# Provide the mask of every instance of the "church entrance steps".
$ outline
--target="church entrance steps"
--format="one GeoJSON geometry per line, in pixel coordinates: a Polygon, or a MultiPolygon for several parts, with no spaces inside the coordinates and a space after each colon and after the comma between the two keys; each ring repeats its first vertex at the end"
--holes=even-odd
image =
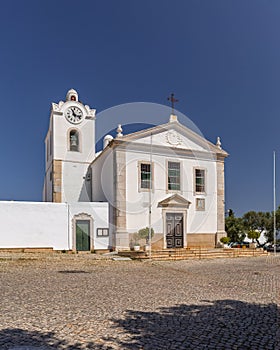
{"type": "MultiPolygon", "coordinates": [[[[213,249],[198,248],[194,249],[177,249],[155,250],[151,251],[151,258],[154,260],[176,260],[199,259],[207,259],[224,258],[247,257],[266,256],[270,254],[262,249],[251,249],[247,248],[245,249],[241,248],[227,249],[213,249]]],[[[149,259],[150,257],[149,252],[145,251],[123,251],[119,252],[119,256],[128,257],[132,259],[149,259]]]]}

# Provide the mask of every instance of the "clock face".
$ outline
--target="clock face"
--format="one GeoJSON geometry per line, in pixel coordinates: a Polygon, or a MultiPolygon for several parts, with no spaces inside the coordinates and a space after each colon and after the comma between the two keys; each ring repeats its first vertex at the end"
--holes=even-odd
{"type": "Polygon", "coordinates": [[[75,124],[80,123],[83,117],[83,113],[81,109],[75,106],[71,106],[73,107],[69,107],[65,112],[65,116],[68,121],[75,124]]]}

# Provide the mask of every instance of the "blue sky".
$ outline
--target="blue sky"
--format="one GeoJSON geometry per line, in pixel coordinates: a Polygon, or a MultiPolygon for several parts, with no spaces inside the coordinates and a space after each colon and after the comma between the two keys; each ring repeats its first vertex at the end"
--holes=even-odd
{"type": "MultiPolygon", "coordinates": [[[[81,100],[99,112],[119,104],[142,101],[167,105],[167,96],[173,91],[179,100],[176,108],[195,123],[207,139],[214,142],[219,135],[223,146],[231,155],[226,161],[226,206],[240,215],[250,210],[272,211],[272,153],[276,150],[278,164],[280,155],[280,107],[279,103],[280,85],[280,2],[276,0],[213,0],[133,1],[129,0],[81,1],[50,0],[46,1],[1,1],[0,24],[0,56],[1,132],[0,145],[1,153],[0,200],[41,200],[44,172],[44,138],[48,128],[50,104],[63,99],[68,89],[75,88],[79,93],[81,100]]],[[[277,178],[277,195],[280,200],[279,183],[277,178]]],[[[142,123],[132,118],[129,122],[142,123]]]]}

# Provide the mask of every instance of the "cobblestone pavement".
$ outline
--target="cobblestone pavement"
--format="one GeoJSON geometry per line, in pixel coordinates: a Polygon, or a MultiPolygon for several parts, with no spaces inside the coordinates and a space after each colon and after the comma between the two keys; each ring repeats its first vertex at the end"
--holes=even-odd
{"type": "Polygon", "coordinates": [[[0,349],[20,350],[79,349],[216,349],[249,349],[260,350],[280,349],[279,334],[279,316],[280,256],[256,257],[245,258],[164,262],[114,261],[93,255],[43,254],[10,254],[1,252],[0,257],[1,298],[0,339],[0,349]]]}

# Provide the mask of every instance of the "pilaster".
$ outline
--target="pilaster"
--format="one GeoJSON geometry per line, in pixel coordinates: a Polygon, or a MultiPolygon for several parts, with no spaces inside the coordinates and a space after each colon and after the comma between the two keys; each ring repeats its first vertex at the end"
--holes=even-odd
{"type": "Polygon", "coordinates": [[[226,235],[225,230],[225,200],[224,169],[224,157],[223,159],[219,159],[217,162],[217,233],[216,242],[220,242],[219,241],[220,238],[226,235]]]}
{"type": "Polygon", "coordinates": [[[62,161],[60,160],[53,160],[53,168],[52,166],[53,171],[52,175],[53,185],[53,202],[60,203],[62,202],[62,196],[61,192],[62,184],[62,161]]]}
{"type": "Polygon", "coordinates": [[[118,250],[125,249],[129,249],[129,236],[126,229],[126,167],[126,155],[125,150],[119,150],[115,149],[114,154],[114,189],[115,193],[114,200],[114,214],[115,236],[115,248],[118,250]]]}

